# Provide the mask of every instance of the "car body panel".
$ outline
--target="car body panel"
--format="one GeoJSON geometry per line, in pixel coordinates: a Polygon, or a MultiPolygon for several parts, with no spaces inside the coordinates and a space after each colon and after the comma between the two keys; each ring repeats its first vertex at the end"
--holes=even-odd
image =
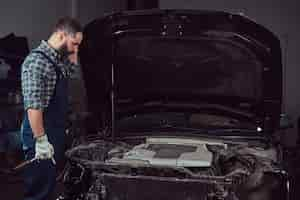
{"type": "Polygon", "coordinates": [[[87,90],[89,110],[101,125],[93,133],[89,133],[65,154],[71,164],[64,177],[69,199],[131,200],[140,199],[151,200],[172,199],[195,200],[289,200],[289,177],[283,166],[283,150],[273,136],[278,127],[281,110],[282,81],[282,71],[280,43],[277,37],[267,29],[244,16],[218,11],[174,10],[146,10],[116,13],[93,21],[85,27],[84,38],[80,51],[83,74],[87,90]]]}
{"type": "Polygon", "coordinates": [[[110,117],[112,112],[117,116],[133,106],[143,109],[143,105],[158,102],[162,105],[169,102],[180,104],[192,103],[196,105],[208,104],[224,106],[253,114],[252,119],[258,126],[269,132],[279,127],[279,118],[281,111],[282,83],[282,68],[280,42],[274,34],[260,25],[243,16],[224,12],[214,11],[176,10],[152,10],[150,11],[132,11],[117,13],[93,21],[86,26],[80,56],[83,68],[83,73],[86,85],[88,98],[88,104],[92,112],[99,116],[103,113],[110,117]]]}

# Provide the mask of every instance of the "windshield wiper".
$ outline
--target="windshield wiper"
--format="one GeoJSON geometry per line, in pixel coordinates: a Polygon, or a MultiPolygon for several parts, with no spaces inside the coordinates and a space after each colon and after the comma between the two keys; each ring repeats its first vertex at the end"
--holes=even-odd
{"type": "Polygon", "coordinates": [[[229,129],[223,128],[225,129],[217,129],[211,130],[207,130],[208,133],[256,133],[256,134],[260,133],[259,131],[251,129],[247,129],[231,128],[227,128],[229,129]]]}
{"type": "Polygon", "coordinates": [[[254,129],[247,129],[233,128],[229,128],[209,129],[200,129],[194,128],[180,127],[169,125],[167,126],[163,126],[165,127],[177,129],[182,130],[188,130],[187,134],[194,135],[202,136],[202,137],[219,139],[232,140],[238,140],[238,139],[250,141],[251,140],[265,140],[266,138],[262,135],[260,134],[261,132],[254,129]]]}
{"type": "Polygon", "coordinates": [[[169,124],[165,124],[157,127],[152,127],[149,129],[156,129],[154,130],[160,129],[158,130],[167,129],[175,129],[177,130],[192,131],[189,133],[194,134],[200,134],[202,133],[209,134],[230,133],[249,133],[253,134],[253,133],[257,134],[262,133],[256,129],[252,129],[234,128],[218,128],[214,129],[202,128],[198,128],[184,127],[176,126],[169,124]]]}

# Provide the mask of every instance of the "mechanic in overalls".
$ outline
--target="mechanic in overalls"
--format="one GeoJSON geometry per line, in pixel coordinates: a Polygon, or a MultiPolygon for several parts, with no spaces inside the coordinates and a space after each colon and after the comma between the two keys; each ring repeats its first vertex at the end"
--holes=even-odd
{"type": "Polygon", "coordinates": [[[71,18],[65,17],[58,20],[51,35],[47,41],[41,41],[40,45],[31,51],[22,64],[22,75],[21,73],[23,99],[25,112],[21,130],[21,138],[26,161],[27,160],[33,161],[24,168],[24,181],[25,187],[24,200],[44,200],[49,199],[51,193],[53,193],[56,182],[56,163],[60,161],[64,155],[64,143],[65,127],[67,116],[68,104],[67,79],[71,73],[78,67],[78,49],[82,39],[82,28],[78,22],[71,18]]]}

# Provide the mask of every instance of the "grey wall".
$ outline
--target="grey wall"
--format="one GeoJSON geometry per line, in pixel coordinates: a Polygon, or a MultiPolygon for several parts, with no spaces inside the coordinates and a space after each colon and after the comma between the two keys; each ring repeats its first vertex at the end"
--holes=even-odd
{"type": "Polygon", "coordinates": [[[19,36],[23,36],[28,37],[30,48],[35,47],[43,39],[47,39],[51,31],[51,29],[57,20],[59,18],[63,16],[75,16],[83,25],[98,17],[102,16],[105,13],[125,9],[126,5],[126,0],[90,0],[86,1],[78,0],[44,0],[40,1],[36,0],[27,0],[23,1],[17,0],[0,0],[0,26],[1,24],[0,33],[0,38],[12,32],[19,36]],[[75,7],[71,5],[75,5],[75,7]]]}
{"type": "Polygon", "coordinates": [[[44,0],[40,1],[34,0],[28,0],[24,1],[16,0],[2,0],[0,3],[0,14],[1,12],[0,23],[1,27],[0,30],[0,38],[12,32],[19,36],[25,36],[28,38],[30,47],[37,45],[41,39],[46,39],[49,35],[51,28],[59,17],[69,14],[69,0],[44,0]]]}
{"type": "Polygon", "coordinates": [[[86,24],[92,20],[99,17],[103,16],[103,14],[120,11],[125,9],[127,5],[127,1],[125,0],[105,0],[99,1],[101,0],[94,0],[82,1],[78,0],[78,9],[79,7],[78,14],[78,18],[83,25],[86,24]]]}
{"type": "MultiPolygon", "coordinates": [[[[283,1],[279,0],[249,0],[245,1],[237,0],[172,0],[160,0],[160,8],[165,9],[209,9],[230,11],[235,13],[242,12],[247,16],[256,21],[256,22],[265,26],[275,33],[280,38],[283,49],[284,61],[283,59],[284,67],[284,82],[283,86],[284,94],[284,100],[283,110],[292,117],[296,126],[296,120],[300,115],[300,77],[299,79],[300,71],[300,39],[299,35],[300,31],[300,15],[299,8],[296,4],[296,0],[283,1]]],[[[296,133],[296,128],[287,133],[291,135],[288,138],[290,144],[295,141],[296,133]]]]}

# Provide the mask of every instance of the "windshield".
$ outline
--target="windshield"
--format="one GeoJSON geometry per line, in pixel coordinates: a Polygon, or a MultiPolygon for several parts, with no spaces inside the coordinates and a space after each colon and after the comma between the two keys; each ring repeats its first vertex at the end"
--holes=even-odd
{"type": "Polygon", "coordinates": [[[167,131],[171,129],[174,130],[186,131],[191,132],[199,130],[208,131],[213,131],[217,129],[236,129],[255,130],[254,124],[250,122],[245,120],[240,120],[232,117],[217,115],[218,114],[196,113],[172,112],[156,112],[154,113],[143,113],[135,114],[131,116],[125,117],[121,119],[116,122],[116,127],[118,131],[134,132],[143,131],[167,131]]]}

